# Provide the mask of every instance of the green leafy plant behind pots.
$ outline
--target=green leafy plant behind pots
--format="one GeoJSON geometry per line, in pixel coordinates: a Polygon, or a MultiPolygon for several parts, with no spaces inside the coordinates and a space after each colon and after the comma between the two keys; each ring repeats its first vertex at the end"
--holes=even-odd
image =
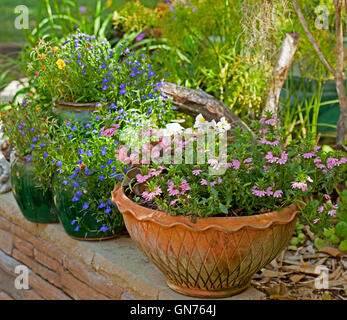
{"type": "Polygon", "coordinates": [[[41,223],[55,223],[59,222],[58,218],[54,210],[51,189],[43,190],[36,176],[35,177],[33,165],[17,158],[13,162],[11,165],[11,181],[13,194],[20,209],[26,219],[32,222],[41,223]]]}

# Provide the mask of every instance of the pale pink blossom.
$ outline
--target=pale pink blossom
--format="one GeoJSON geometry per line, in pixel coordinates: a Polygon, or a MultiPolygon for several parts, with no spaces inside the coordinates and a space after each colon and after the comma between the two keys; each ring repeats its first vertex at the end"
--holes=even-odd
{"type": "Polygon", "coordinates": [[[273,194],[273,196],[274,198],[278,198],[282,197],[283,193],[283,191],[281,190],[276,190],[273,194]]]}
{"type": "Polygon", "coordinates": [[[300,190],[304,191],[308,190],[306,181],[299,182],[295,181],[290,183],[292,184],[292,189],[302,189],[300,190]]]}
{"type": "Polygon", "coordinates": [[[207,185],[207,180],[206,179],[202,179],[200,183],[202,184],[200,185],[207,185]]]}
{"type": "Polygon", "coordinates": [[[100,132],[102,136],[106,136],[110,137],[116,134],[118,129],[121,126],[118,124],[111,124],[111,127],[110,128],[106,128],[105,126],[101,128],[100,132]]]}
{"type": "Polygon", "coordinates": [[[158,186],[156,186],[153,192],[149,192],[149,190],[144,191],[141,196],[147,201],[149,201],[153,199],[155,197],[161,194],[162,192],[161,188],[158,186]]]}
{"type": "Polygon", "coordinates": [[[313,220],[313,224],[317,224],[318,222],[319,220],[320,222],[320,218],[317,218],[313,220]]]}
{"type": "Polygon", "coordinates": [[[197,176],[203,171],[201,170],[197,169],[192,171],[193,175],[197,176]]]}

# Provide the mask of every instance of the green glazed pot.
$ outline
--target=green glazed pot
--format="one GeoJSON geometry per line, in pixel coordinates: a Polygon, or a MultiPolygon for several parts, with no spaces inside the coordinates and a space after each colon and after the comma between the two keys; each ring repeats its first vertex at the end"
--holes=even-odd
{"type": "MultiPolygon", "coordinates": [[[[57,175],[53,179],[53,198],[54,206],[60,221],[66,233],[72,237],[81,240],[104,240],[116,237],[121,231],[125,230],[123,219],[117,208],[113,208],[118,216],[117,220],[115,222],[113,230],[101,231],[102,223],[88,210],[83,216],[83,209],[82,211],[83,201],[73,201],[73,196],[76,191],[71,183],[65,184],[62,182],[66,179],[57,175]],[[82,217],[81,221],[79,223],[75,220],[77,216],[82,217]]],[[[90,191],[93,185],[88,183],[87,179],[78,178],[79,188],[84,193],[89,192],[87,193],[96,194],[90,191]]],[[[89,202],[95,202],[92,198],[89,202]]]]}
{"type": "Polygon", "coordinates": [[[77,121],[81,123],[87,123],[91,118],[91,112],[97,109],[96,103],[74,103],[66,102],[60,101],[62,102],[57,102],[53,105],[52,110],[55,114],[61,123],[67,119],[71,119],[77,121]]]}
{"type": "Polygon", "coordinates": [[[11,173],[10,177],[11,181],[13,195],[22,213],[27,220],[37,223],[58,223],[59,221],[53,207],[53,197],[50,189],[44,191],[40,186],[37,178],[34,173],[33,166],[22,159],[16,158],[11,165],[11,173]]]}

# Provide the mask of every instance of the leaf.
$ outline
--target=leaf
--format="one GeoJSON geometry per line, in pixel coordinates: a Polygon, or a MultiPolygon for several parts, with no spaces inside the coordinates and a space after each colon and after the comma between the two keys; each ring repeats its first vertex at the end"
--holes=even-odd
{"type": "Polygon", "coordinates": [[[347,223],[343,221],[340,221],[335,227],[335,231],[337,235],[343,238],[347,238],[347,223]]]}
{"type": "Polygon", "coordinates": [[[333,257],[340,257],[342,256],[342,252],[336,248],[332,247],[331,247],[325,246],[327,247],[320,248],[319,251],[320,252],[326,253],[333,257]]]}
{"type": "Polygon", "coordinates": [[[346,239],[342,241],[339,246],[339,250],[345,252],[343,251],[347,251],[347,239],[346,239]]]}
{"type": "Polygon", "coordinates": [[[224,214],[228,214],[228,210],[226,206],[221,203],[219,204],[219,208],[224,214]]]}
{"type": "Polygon", "coordinates": [[[320,238],[316,238],[314,241],[314,244],[315,246],[318,250],[327,246],[327,241],[320,238]]]}

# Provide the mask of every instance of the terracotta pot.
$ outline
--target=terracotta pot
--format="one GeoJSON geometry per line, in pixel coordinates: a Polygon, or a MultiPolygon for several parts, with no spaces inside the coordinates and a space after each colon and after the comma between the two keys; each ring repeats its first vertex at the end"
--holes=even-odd
{"type": "Polygon", "coordinates": [[[170,288],[185,295],[204,298],[219,298],[237,294],[249,286],[252,275],[269,263],[279,254],[289,241],[294,230],[298,211],[294,204],[279,211],[251,216],[235,217],[211,217],[198,219],[195,224],[183,216],[175,216],[140,206],[126,196],[122,187],[118,184],[112,192],[112,200],[118,207],[124,218],[127,230],[136,244],[153,263],[165,274],[167,283],[170,288]]]}

